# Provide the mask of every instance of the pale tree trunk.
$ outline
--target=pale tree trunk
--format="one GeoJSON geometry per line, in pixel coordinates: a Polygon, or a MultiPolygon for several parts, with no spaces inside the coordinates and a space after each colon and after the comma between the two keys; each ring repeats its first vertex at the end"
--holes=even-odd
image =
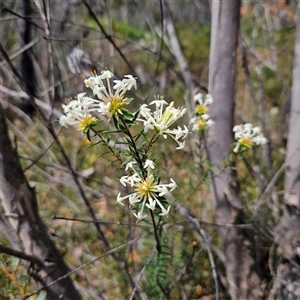
{"type": "Polygon", "coordinates": [[[271,295],[269,299],[300,299],[300,130],[300,41],[300,3],[298,3],[297,10],[297,21],[294,64],[292,89],[288,138],[286,157],[286,163],[285,184],[284,188],[285,192],[284,196],[285,208],[284,213],[276,229],[276,233],[275,240],[279,245],[281,249],[281,256],[271,295]]]}
{"type": "Polygon", "coordinates": [[[191,72],[190,72],[188,64],[184,56],[180,42],[178,38],[172,17],[169,8],[168,4],[166,0],[162,0],[162,4],[164,16],[164,22],[166,30],[170,40],[171,50],[172,50],[181,71],[185,85],[186,85],[191,96],[193,94],[194,90],[194,85],[191,72]]]}
{"type": "MultiPolygon", "coordinates": [[[[38,208],[36,196],[34,188],[30,187],[23,173],[16,150],[12,146],[8,134],[8,130],[3,111],[0,104],[0,229],[11,243],[12,247],[11,251],[15,250],[28,268],[34,279],[44,286],[53,281],[57,280],[57,282],[46,289],[47,293],[47,299],[54,300],[62,299],[75,300],[81,299],[70,278],[67,276],[60,280],[58,279],[66,274],[69,270],[48,234],[46,226],[43,223],[38,213],[38,208]]],[[[2,246],[0,251],[4,251],[2,246]]]]}
{"type": "MultiPolygon", "coordinates": [[[[209,113],[212,119],[216,123],[211,127],[207,141],[207,151],[210,162],[213,164],[213,173],[217,176],[212,176],[212,189],[215,207],[216,218],[217,224],[241,224],[243,204],[238,192],[238,186],[234,172],[228,168],[224,171],[220,172],[223,168],[223,162],[229,155],[232,151],[231,146],[233,142],[234,99],[235,70],[237,41],[239,26],[241,1],[212,1],[212,26],[209,83],[209,90],[213,97],[214,101],[210,108],[209,113]]],[[[247,231],[235,227],[232,229],[223,228],[220,226],[219,232],[226,260],[225,264],[228,287],[228,291],[232,299],[256,299],[261,299],[263,295],[259,285],[260,281],[253,258],[250,243],[247,239],[247,231]]]]}

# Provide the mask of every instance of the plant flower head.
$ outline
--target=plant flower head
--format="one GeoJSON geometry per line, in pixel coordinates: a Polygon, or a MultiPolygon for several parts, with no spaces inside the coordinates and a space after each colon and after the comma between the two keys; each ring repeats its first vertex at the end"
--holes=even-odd
{"type": "Polygon", "coordinates": [[[82,93],[78,94],[75,100],[71,100],[67,105],[63,105],[64,115],[60,118],[60,122],[63,126],[74,125],[78,125],[81,131],[85,133],[90,127],[95,125],[98,121],[97,117],[92,116],[91,112],[97,112],[108,117],[109,121],[113,117],[119,118],[117,117],[127,111],[125,107],[130,103],[131,99],[125,97],[125,93],[133,88],[136,88],[136,79],[131,75],[125,75],[123,80],[114,80],[114,85],[112,88],[111,79],[114,75],[110,71],[106,70],[107,71],[102,71],[101,75],[95,75],[85,79],[85,86],[93,90],[93,95],[98,97],[96,99],[86,96],[86,93],[82,93]]]}
{"type": "Polygon", "coordinates": [[[66,127],[74,125],[77,125],[79,129],[82,133],[86,133],[88,130],[90,128],[98,123],[98,119],[96,117],[92,116],[91,112],[93,109],[94,101],[90,98],[85,96],[85,92],[78,95],[76,100],[72,100],[66,105],[62,105],[65,115],[60,117],[60,121],[61,125],[66,127]]]}
{"type": "Polygon", "coordinates": [[[205,99],[204,101],[202,93],[197,93],[194,97],[194,101],[196,105],[194,114],[195,116],[190,120],[191,130],[192,131],[199,131],[203,133],[210,127],[214,124],[214,122],[210,117],[208,113],[209,107],[213,102],[213,98],[210,94],[206,94],[205,99]]]}
{"type": "Polygon", "coordinates": [[[132,175],[127,175],[120,178],[121,184],[125,186],[129,186],[134,188],[134,192],[121,198],[120,192],[117,197],[117,203],[124,205],[123,202],[124,200],[128,199],[130,207],[134,206],[135,208],[138,204],[139,211],[134,214],[138,222],[148,216],[144,212],[145,206],[153,211],[158,209],[162,212],[158,215],[168,215],[170,209],[170,205],[166,209],[162,203],[165,202],[164,196],[168,193],[174,190],[177,186],[174,180],[170,178],[171,182],[168,184],[160,184],[158,179],[153,175],[153,170],[155,166],[154,162],[150,160],[146,160],[143,167],[147,172],[147,176],[141,176],[136,170],[134,166],[135,163],[131,162],[127,164],[125,169],[132,175]]]}
{"type": "Polygon", "coordinates": [[[167,135],[171,137],[177,142],[178,146],[176,149],[181,149],[186,145],[184,140],[187,136],[189,131],[187,127],[182,128],[179,126],[175,129],[169,129],[169,127],[186,113],[186,108],[174,108],[174,102],[171,102],[168,106],[168,104],[165,100],[161,99],[160,100],[156,99],[149,104],[151,105],[155,105],[155,109],[156,110],[152,111],[147,104],[143,104],[140,109],[140,115],[144,119],[137,119],[143,123],[145,132],[148,132],[148,130],[154,130],[157,134],[167,138],[167,135]],[[164,110],[164,105],[166,107],[164,110]]]}
{"type": "Polygon", "coordinates": [[[240,151],[245,151],[249,149],[254,145],[262,145],[267,143],[267,140],[261,132],[260,127],[253,127],[253,125],[249,123],[245,123],[247,124],[243,124],[234,126],[233,131],[235,134],[234,136],[237,141],[236,145],[233,151],[236,153],[240,151]]]}
{"type": "Polygon", "coordinates": [[[194,117],[190,120],[190,125],[192,126],[191,130],[194,131],[199,131],[204,132],[210,127],[214,124],[214,121],[209,118],[211,117],[207,114],[202,114],[202,115],[194,117]]]}
{"type": "Polygon", "coordinates": [[[205,99],[204,101],[202,93],[197,93],[194,97],[194,101],[196,105],[195,111],[196,115],[201,116],[199,115],[207,114],[209,107],[213,102],[213,98],[212,98],[211,94],[206,94],[205,99]]]}
{"type": "Polygon", "coordinates": [[[114,117],[118,118],[118,116],[123,114],[124,111],[126,111],[125,106],[130,103],[131,99],[125,98],[125,93],[133,88],[137,89],[136,88],[136,79],[131,75],[125,75],[123,80],[113,80],[114,85],[112,87],[111,79],[115,75],[108,70],[106,70],[101,72],[101,75],[95,75],[88,78],[84,80],[85,86],[93,90],[93,95],[96,95],[99,100],[95,100],[99,105],[98,112],[106,116],[110,119],[114,117]]]}

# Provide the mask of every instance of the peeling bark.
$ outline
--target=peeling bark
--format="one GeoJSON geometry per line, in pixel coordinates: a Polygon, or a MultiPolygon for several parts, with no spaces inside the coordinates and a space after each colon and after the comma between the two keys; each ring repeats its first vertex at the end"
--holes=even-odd
{"type": "Polygon", "coordinates": [[[284,196],[285,210],[283,215],[276,229],[275,242],[278,243],[281,250],[281,260],[277,272],[272,291],[270,295],[269,299],[300,299],[300,136],[299,132],[300,126],[300,39],[300,3],[298,3],[297,10],[297,21],[294,64],[292,89],[289,126],[288,139],[286,155],[285,192],[284,196]]]}
{"type": "Polygon", "coordinates": [[[25,266],[31,269],[32,275],[38,282],[44,285],[53,281],[58,280],[57,282],[50,287],[46,288],[47,294],[47,299],[54,300],[60,299],[77,300],[82,299],[75,289],[71,280],[69,277],[59,280],[61,276],[65,275],[69,270],[48,234],[47,230],[38,213],[38,207],[35,190],[30,187],[23,173],[16,150],[12,146],[8,134],[8,130],[3,110],[0,104],[0,204],[0,227],[14,249],[21,251],[30,256],[34,257],[42,263],[38,265],[32,262],[24,261],[25,266]]]}
{"type": "MultiPolygon", "coordinates": [[[[230,168],[220,173],[220,170],[224,167],[223,163],[232,151],[231,146],[233,142],[234,93],[235,73],[237,40],[238,34],[240,15],[240,1],[212,1],[212,26],[209,84],[209,90],[213,97],[214,101],[210,108],[210,115],[215,124],[211,127],[207,141],[207,152],[209,159],[213,166],[213,173],[218,175],[212,177],[212,189],[215,207],[216,219],[218,224],[242,224],[242,220],[243,204],[239,194],[235,173],[230,168]]],[[[220,227],[219,233],[223,246],[224,252],[226,259],[225,265],[229,291],[231,299],[261,299],[263,295],[260,285],[260,279],[256,268],[250,243],[248,239],[246,230],[236,228],[228,229],[220,227]]]]}

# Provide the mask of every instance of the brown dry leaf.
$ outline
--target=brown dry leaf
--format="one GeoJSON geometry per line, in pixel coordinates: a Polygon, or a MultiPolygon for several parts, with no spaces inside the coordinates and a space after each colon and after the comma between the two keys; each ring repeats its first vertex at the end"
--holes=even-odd
{"type": "Polygon", "coordinates": [[[105,198],[101,198],[96,202],[95,202],[94,206],[97,211],[98,214],[102,215],[106,215],[108,212],[107,203],[107,199],[105,198]]]}
{"type": "Polygon", "coordinates": [[[142,261],[140,256],[136,250],[134,249],[129,253],[128,257],[128,261],[131,263],[132,262],[136,264],[142,263],[140,262],[142,261]]]}

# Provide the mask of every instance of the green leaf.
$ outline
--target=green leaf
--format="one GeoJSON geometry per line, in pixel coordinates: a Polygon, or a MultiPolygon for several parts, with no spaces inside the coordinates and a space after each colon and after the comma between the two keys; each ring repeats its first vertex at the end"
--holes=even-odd
{"type": "Polygon", "coordinates": [[[114,126],[117,128],[119,128],[119,124],[120,124],[118,120],[114,117],[113,118],[114,126]]]}
{"type": "Polygon", "coordinates": [[[123,117],[126,119],[130,119],[130,121],[133,117],[133,115],[130,111],[127,110],[122,112],[123,113],[123,117]]]}
{"type": "Polygon", "coordinates": [[[9,267],[15,267],[19,265],[20,259],[15,257],[12,257],[9,265],[11,266],[9,267]]]}
{"type": "Polygon", "coordinates": [[[133,115],[133,121],[135,121],[139,115],[140,111],[140,109],[136,111],[133,115]]]}
{"type": "Polygon", "coordinates": [[[126,137],[124,137],[123,140],[125,143],[131,145],[132,143],[130,139],[126,137]]]}
{"type": "Polygon", "coordinates": [[[128,104],[134,100],[134,98],[126,98],[125,100],[126,104],[128,104]]]}
{"type": "Polygon", "coordinates": [[[30,278],[29,276],[25,275],[21,275],[18,279],[19,283],[28,283],[28,282],[30,278]]]}
{"type": "Polygon", "coordinates": [[[131,120],[132,119],[127,119],[129,120],[124,120],[124,121],[128,127],[131,127],[137,124],[136,122],[131,120]]]}
{"type": "Polygon", "coordinates": [[[43,291],[40,293],[39,294],[37,298],[37,300],[45,300],[47,296],[47,292],[43,291]]]}
{"type": "Polygon", "coordinates": [[[124,167],[126,165],[133,160],[133,157],[131,156],[128,158],[124,161],[123,162],[124,167]]]}
{"type": "Polygon", "coordinates": [[[86,135],[88,140],[91,142],[90,131],[91,130],[87,130],[86,135]]]}

